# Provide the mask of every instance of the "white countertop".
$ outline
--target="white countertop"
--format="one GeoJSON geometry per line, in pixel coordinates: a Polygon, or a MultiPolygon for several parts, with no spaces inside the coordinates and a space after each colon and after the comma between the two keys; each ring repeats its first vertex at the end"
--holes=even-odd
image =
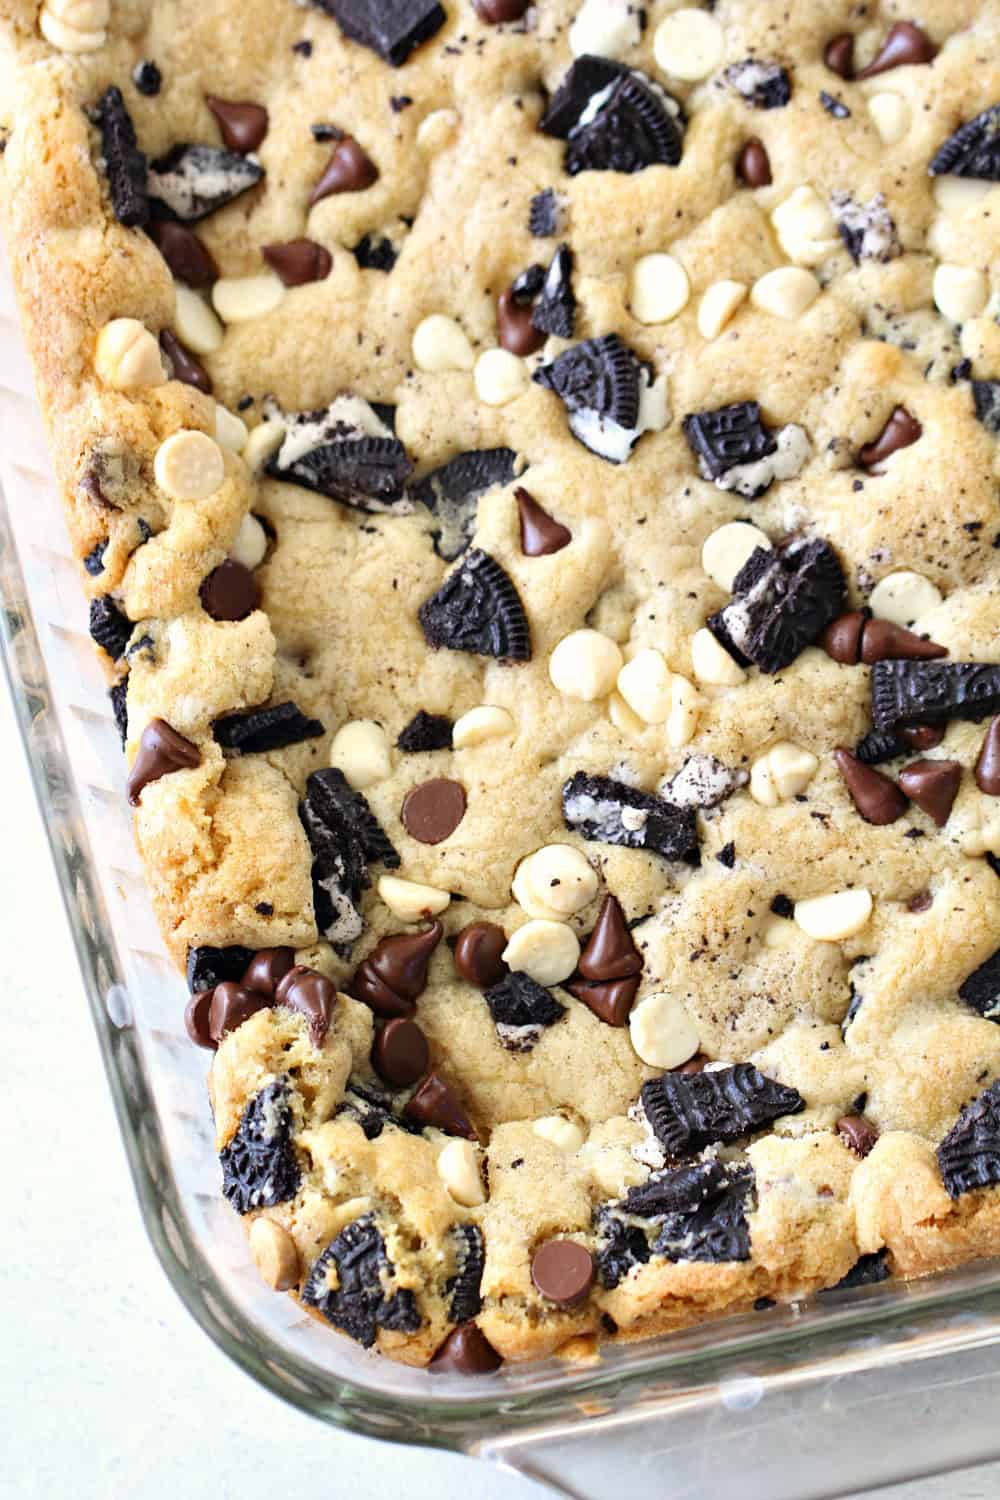
{"type": "MultiPolygon", "coordinates": [[[[234,1367],[197,1328],[169,1287],[146,1238],[125,1163],[54,874],[6,692],[0,686],[0,779],[4,808],[0,870],[0,976],[12,1050],[6,1069],[5,1157],[14,1177],[6,1195],[4,1253],[0,1267],[0,1496],[21,1500],[273,1500],[279,1496],[336,1496],[340,1500],[497,1500],[540,1500],[546,1491],[522,1479],[440,1452],[382,1444],[332,1430],[286,1406],[234,1367]]],[[[1000,1466],[879,1493],[887,1500],[989,1500],[1000,1495],[1000,1466]]]]}

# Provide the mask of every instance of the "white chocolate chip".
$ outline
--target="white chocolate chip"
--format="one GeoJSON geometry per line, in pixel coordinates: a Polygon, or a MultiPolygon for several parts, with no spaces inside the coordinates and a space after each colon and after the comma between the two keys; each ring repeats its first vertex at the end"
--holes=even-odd
{"type": "Polygon", "coordinates": [[[902,570],[888,575],[879,582],[873,590],[869,600],[870,607],[875,616],[908,628],[942,602],[942,595],[932,582],[920,574],[907,570],[902,570]]]}
{"type": "Polygon", "coordinates": [[[534,1121],[532,1128],[535,1135],[551,1143],[566,1152],[576,1152],[583,1145],[585,1138],[584,1132],[580,1126],[562,1116],[544,1116],[534,1121]]]}
{"type": "Polygon", "coordinates": [[[618,693],[628,706],[647,724],[661,724],[667,720],[672,703],[671,673],[662,654],[653,648],[644,648],[622,667],[617,678],[618,693]]]}
{"type": "Polygon", "coordinates": [[[884,144],[891,145],[898,143],[906,134],[910,128],[912,113],[909,103],[906,98],[897,93],[885,91],[874,94],[867,100],[869,113],[878,134],[884,144]]]}
{"type": "Polygon", "coordinates": [[[700,334],[707,340],[715,339],[729,323],[748,294],[748,287],[742,282],[724,279],[710,285],[703,294],[698,312],[698,326],[700,334]]]}
{"type": "Polygon", "coordinates": [[[631,737],[641,735],[648,727],[616,691],[610,695],[608,702],[608,718],[612,725],[621,732],[631,737]]]}
{"type": "Polygon", "coordinates": [[[377,892],[384,904],[402,921],[409,923],[415,922],[425,917],[438,915],[448,908],[451,899],[449,893],[433,887],[393,876],[381,876],[377,884],[377,892]]]}
{"type": "Polygon", "coordinates": [[[552,652],[549,662],[549,676],[556,689],[565,697],[584,702],[592,702],[607,696],[615,686],[618,674],[623,664],[622,653],[617,644],[608,637],[593,629],[583,628],[569,634],[560,641],[552,652]]]}
{"type": "Polygon", "coordinates": [[[541,985],[559,984],[574,972],[580,955],[580,944],[572,928],[567,923],[543,919],[532,919],[517,930],[508,941],[502,957],[512,971],[523,972],[541,985]]]}
{"type": "Polygon", "coordinates": [[[105,384],[121,391],[155,386],[165,383],[167,377],[157,340],[140,321],[130,318],[118,318],[103,326],[98,336],[95,351],[95,368],[99,377],[105,384]]]}
{"type": "Polygon", "coordinates": [[[277,1291],[287,1291],[299,1281],[300,1273],[299,1254],[294,1240],[285,1228],[271,1218],[261,1217],[253,1221],[249,1234],[249,1247],[254,1264],[265,1283],[277,1291]]]}
{"type": "Polygon", "coordinates": [[[514,897],[529,916],[552,920],[568,917],[583,909],[596,895],[599,883],[596,872],[580,850],[568,844],[549,844],[520,862],[512,888],[514,897]]]}
{"type": "Polygon", "coordinates": [[[454,1137],[442,1147],[437,1159],[437,1170],[447,1192],[458,1203],[467,1207],[479,1206],[486,1202],[486,1194],[483,1185],[479,1149],[473,1141],[454,1137]]]}
{"type": "Polygon", "coordinates": [[[216,351],[222,344],[224,336],[223,326],[210,307],[198,293],[178,283],[175,287],[175,329],[177,337],[187,350],[196,355],[206,355],[216,351]]]}
{"type": "Polygon", "coordinates": [[[987,181],[944,174],[934,179],[932,186],[932,193],[938,207],[947,217],[956,218],[961,217],[991,191],[993,184],[987,181]]]}
{"type": "Polygon", "coordinates": [[[274,311],[283,300],[287,289],[276,273],[269,271],[242,278],[221,278],[214,283],[211,294],[214,308],[225,324],[240,323],[253,320],[274,311]]]}
{"type": "Polygon", "coordinates": [[[110,0],[44,0],[39,16],[39,29],[46,40],[60,51],[79,54],[99,49],[104,44],[110,19],[110,0]]]}
{"type": "Polygon", "coordinates": [[[633,265],[629,299],[632,316],[642,324],[657,324],[667,322],[679,314],[689,300],[690,286],[686,271],[678,260],[666,253],[654,253],[642,257],[633,265]]]}
{"type": "Polygon", "coordinates": [[[641,39],[640,14],[639,7],[630,0],[584,0],[568,32],[569,47],[574,57],[580,57],[585,55],[619,59],[632,47],[637,46],[641,39]]]}
{"type": "Polygon", "coordinates": [[[511,714],[504,708],[488,705],[480,705],[468,711],[455,722],[452,732],[452,747],[457,750],[476,747],[491,740],[511,735],[515,732],[516,724],[511,714]]]}
{"type": "Polygon", "coordinates": [[[263,560],[267,550],[268,538],[263,527],[256,517],[248,513],[241,520],[240,527],[230,552],[231,557],[251,571],[257,568],[263,560]]]}
{"type": "Polygon", "coordinates": [[[158,449],[154,461],[154,477],[161,490],[174,500],[201,500],[213,493],[222,485],[225,475],[225,466],[222,452],[217,443],[205,433],[192,429],[182,429],[165,440],[158,449]]]}
{"type": "Polygon", "coordinates": [[[840,242],[832,216],[826,203],[811,186],[802,185],[772,211],[771,220],[781,246],[790,261],[800,266],[812,266],[818,264],[838,249],[840,242]]]}
{"type": "Polygon", "coordinates": [[[334,736],[330,751],[330,765],[341,771],[352,788],[360,791],[390,776],[392,768],[389,740],[383,728],[373,720],[350,721],[342,726],[334,736]]]}
{"type": "Polygon", "coordinates": [[[455,110],[448,108],[434,111],[425,117],[416,130],[416,144],[421,151],[429,155],[436,154],[450,144],[458,128],[459,116],[455,110]]]}
{"type": "Polygon", "coordinates": [[[484,352],[477,358],[474,369],[474,380],[478,397],[485,404],[496,407],[500,407],[514,400],[528,388],[529,382],[528,370],[524,360],[504,349],[496,348],[484,352]]]}
{"type": "Polygon", "coordinates": [[[633,1048],[640,1059],[648,1065],[665,1069],[675,1068],[687,1061],[699,1050],[699,1036],[680,999],[676,996],[663,992],[648,995],[633,1008],[629,1018],[629,1028],[633,1048]]]}
{"type": "Polygon", "coordinates": [[[257,472],[264,468],[281,447],[286,431],[284,423],[278,420],[267,419],[250,430],[242,454],[244,461],[253,472],[257,472]]]}
{"type": "Polygon", "coordinates": [[[813,304],[821,290],[819,282],[811,272],[801,267],[789,266],[779,268],[766,274],[754,283],[751,293],[751,301],[758,309],[787,320],[795,320],[813,304]]]}
{"type": "Polygon", "coordinates": [[[692,668],[698,681],[712,686],[736,686],[744,680],[745,674],[743,670],[720,644],[709,629],[703,628],[696,632],[691,641],[692,668]]]}
{"type": "Polygon", "coordinates": [[[433,314],[421,320],[414,332],[412,342],[412,351],[415,362],[420,370],[431,373],[460,370],[471,370],[475,363],[475,355],[470,342],[464,330],[456,320],[442,314],[433,314]]]}
{"type": "Polygon", "coordinates": [[[818,760],[811,752],[791,742],[781,741],[753,763],[750,778],[750,794],[759,805],[772,807],[804,791],[811,781],[818,767],[818,760]]]}
{"type": "Polygon", "coordinates": [[[867,924],[873,908],[872,896],[866,888],[852,888],[797,902],[794,908],[794,922],[810,937],[820,941],[837,942],[857,934],[867,924]]]}
{"type": "Polygon", "coordinates": [[[217,403],[215,410],[215,439],[221,445],[238,454],[242,452],[247,442],[248,432],[246,425],[240,417],[231,412],[224,406],[217,403]]]}
{"type": "Polygon", "coordinates": [[[671,709],[666,724],[666,733],[668,744],[673,748],[680,748],[692,739],[696,731],[702,702],[693,684],[681,674],[673,674],[671,682],[671,709]]]}
{"type": "Polygon", "coordinates": [[[935,305],[944,317],[955,323],[961,323],[982,313],[989,299],[989,282],[984,273],[976,269],[953,264],[938,264],[933,279],[933,294],[935,305]]]}
{"type": "Polygon", "coordinates": [[[657,28],[654,38],[654,54],[657,65],[662,71],[678,79],[694,82],[706,78],[719,67],[724,55],[724,36],[719,22],[707,11],[684,6],[666,17],[657,28]]]}
{"type": "Polygon", "coordinates": [[[772,544],[767,535],[754,525],[742,522],[730,522],[718,528],[707,537],[702,549],[701,559],[703,571],[722,589],[730,593],[735,578],[754,551],[760,548],[771,550],[772,544]]]}

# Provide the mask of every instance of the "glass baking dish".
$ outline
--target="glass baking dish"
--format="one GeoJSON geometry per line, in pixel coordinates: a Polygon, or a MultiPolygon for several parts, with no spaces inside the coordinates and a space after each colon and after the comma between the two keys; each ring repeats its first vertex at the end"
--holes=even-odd
{"type": "Polygon", "coordinates": [[[483,1378],[434,1377],[367,1355],[267,1289],[251,1266],[241,1225],[221,1197],[204,1081],[205,1055],[189,1044],[181,1020],[186,991],[160,943],[133,842],[123,791],[124,767],[103,681],[86,632],[84,599],[67,539],[6,269],[0,263],[0,431],[0,579],[3,655],[146,1228],[172,1285],[207,1335],[258,1382],[326,1422],[375,1437],[462,1450],[515,1468],[571,1496],[666,1496],[713,1500],[737,1484],[744,1500],[811,1500],[990,1460],[1000,1455],[1000,1427],[992,1417],[993,1384],[1000,1359],[1000,1266],[986,1263],[907,1285],[890,1283],[712,1323],[651,1341],[609,1347],[587,1364],[551,1360],[483,1378]]]}

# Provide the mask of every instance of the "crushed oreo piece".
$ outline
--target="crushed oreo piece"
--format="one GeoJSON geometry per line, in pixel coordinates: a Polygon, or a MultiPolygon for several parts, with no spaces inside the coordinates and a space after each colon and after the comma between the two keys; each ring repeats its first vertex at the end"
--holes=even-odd
{"type": "Polygon", "coordinates": [[[89,632],[92,639],[113,661],[122,657],[133,631],[134,624],[109,596],[105,595],[91,600],[89,611],[89,632]]]}
{"type": "Polygon", "coordinates": [[[786,69],[775,63],[767,63],[750,58],[726,68],[723,76],[725,80],[751,108],[766,110],[784,107],[789,103],[791,96],[791,79],[786,69]]]}
{"type": "Polygon", "coordinates": [[[559,245],[545,275],[538,301],[532,310],[532,324],[539,331],[562,338],[572,338],[574,330],[577,304],[572,287],[573,254],[567,245],[559,245]]]}
{"type": "Polygon", "coordinates": [[[299,1189],[301,1178],[291,1134],[292,1118],[288,1095],[288,1078],[281,1078],[263,1088],[247,1106],[234,1136],[220,1154],[223,1177],[223,1194],[237,1212],[244,1214],[254,1209],[273,1206],[293,1198],[299,1189]]]}
{"type": "Polygon", "coordinates": [[[958,991],[960,998],[983,1017],[1000,1024],[1000,948],[966,977],[958,991]]]}
{"type": "Polygon", "coordinates": [[[846,593],[844,574],[834,549],[824,540],[796,539],[781,549],[757,548],[733,581],[733,600],[705,622],[720,642],[742,665],[751,662],[770,675],[789,665],[843,610],[846,593]]]}
{"type": "Polygon", "coordinates": [[[560,232],[564,215],[554,189],[546,188],[533,196],[530,206],[528,228],[531,235],[537,238],[547,238],[554,237],[560,232]]]}
{"type": "Polygon", "coordinates": [[[123,751],[127,741],[127,676],[109,688],[109,697],[116,726],[120,737],[123,751]]]}
{"type": "Polygon", "coordinates": [[[895,224],[888,210],[884,194],[878,193],[866,203],[858,203],[847,192],[833,192],[830,198],[830,205],[840,238],[855,264],[865,261],[886,262],[902,254],[902,247],[897,235],[895,224]]]}
{"type": "Polygon", "coordinates": [[[269,476],[302,486],[366,513],[410,514],[414,506],[404,491],[413,466],[385,416],[392,409],[343,393],[326,408],[284,415],[285,433],[280,447],[267,466],[269,476]]]}
{"type": "Polygon", "coordinates": [[[162,215],[187,223],[195,223],[233,201],[260,182],[264,175],[263,169],[252,156],[234,153],[212,145],[180,143],[149,165],[147,182],[149,197],[162,215]]]}
{"type": "Polygon", "coordinates": [[[223,716],[214,721],[212,728],[214,740],[224,748],[240,754],[261,753],[278,749],[320,736],[325,732],[323,724],[316,719],[305,716],[294,702],[287,701],[282,703],[223,716]]]}
{"type": "Polygon", "coordinates": [[[551,100],[539,126],[544,133],[567,141],[565,169],[571,176],[587,170],[635,173],[657,163],[675,167],[681,159],[685,121],[679,103],[644,73],[608,59],[586,55],[573,62],[551,100]]]}
{"type": "Polygon", "coordinates": [[[972,387],[975,415],[977,419],[993,435],[1000,437],[1000,380],[972,380],[972,387]]]}
{"type": "Polygon", "coordinates": [[[131,77],[134,85],[138,91],[145,96],[152,97],[158,94],[162,85],[162,74],[156,63],[150,59],[145,59],[136,64],[132,71],[131,77]]]}
{"type": "Polygon", "coordinates": [[[502,447],[463,452],[409,486],[407,492],[410,499],[424,505],[441,523],[432,533],[434,549],[445,561],[453,561],[469,548],[476,526],[478,501],[489,489],[510,483],[517,474],[517,455],[512,449],[502,447]]]}
{"type": "Polygon", "coordinates": [[[352,252],[360,269],[370,269],[386,273],[391,272],[398,258],[398,252],[389,238],[383,235],[368,233],[353,247],[352,252]]]}
{"type": "Polygon", "coordinates": [[[853,753],[857,759],[870,766],[875,766],[891,760],[907,752],[908,747],[905,742],[894,734],[871,730],[857,744],[853,753]]]}
{"type": "Polygon", "coordinates": [[[413,1292],[408,1289],[398,1289],[388,1296],[385,1283],[394,1277],[394,1269],[372,1214],[367,1214],[350,1222],[325,1249],[313,1265],[301,1294],[303,1303],[316,1309],[326,1320],[366,1348],[374,1344],[378,1327],[414,1333],[421,1321],[413,1292]],[[328,1272],[333,1268],[336,1272],[337,1287],[331,1289],[328,1272]]]}
{"type": "Polygon", "coordinates": [[[363,928],[360,907],[362,892],[370,886],[369,864],[380,863],[391,870],[400,867],[400,857],[385,834],[362,794],[351,789],[341,771],[333,768],[313,772],[307,780],[305,797],[299,806],[299,814],[313,854],[312,875],[315,913],[318,927],[335,948],[345,955],[363,928]]]}
{"type": "Polygon", "coordinates": [[[186,978],[189,990],[192,994],[212,988],[225,981],[240,981],[254,955],[254,950],[241,946],[232,946],[227,948],[205,947],[189,948],[187,953],[186,978]]]}
{"type": "Polygon", "coordinates": [[[819,1295],[826,1296],[839,1291],[879,1283],[887,1279],[891,1275],[888,1263],[888,1251],[884,1248],[873,1253],[862,1255],[842,1278],[833,1286],[822,1290],[819,1295]]]}
{"type": "Polygon", "coordinates": [[[90,576],[98,576],[104,571],[104,556],[109,542],[105,540],[97,544],[83,559],[83,564],[86,571],[90,576]]]}
{"type": "Polygon", "coordinates": [[[417,753],[451,748],[453,722],[445,715],[430,714],[420,709],[399,734],[396,744],[398,749],[406,753],[417,753]]]}
{"type": "Polygon", "coordinates": [[[419,618],[427,643],[433,647],[464,651],[505,660],[524,661],[531,658],[530,630],[522,602],[511,580],[494,558],[479,549],[470,550],[437,591],[420,605],[419,618]]]}
{"type": "Polygon", "coordinates": [[[636,1265],[648,1263],[651,1253],[650,1243],[642,1227],[623,1221],[613,1210],[613,1204],[600,1205],[594,1216],[594,1228],[599,1239],[595,1257],[599,1279],[605,1290],[614,1290],[636,1265]]]}
{"type": "Polygon", "coordinates": [[[736,856],[735,845],[734,841],[729,841],[718,852],[715,857],[718,862],[725,868],[730,869],[734,868],[736,856]]]}
{"type": "Polygon", "coordinates": [[[446,1291],[450,1294],[448,1317],[453,1322],[460,1323],[477,1316],[482,1306],[480,1287],[485,1260],[484,1240],[481,1230],[473,1222],[454,1224],[449,1234],[456,1244],[458,1270],[446,1283],[446,1291]]]}
{"type": "Polygon", "coordinates": [[[660,397],[661,381],[653,382],[650,371],[616,333],[580,342],[534,372],[534,380],[558,396],[566,409],[570,429],[574,436],[596,455],[614,463],[625,463],[643,431],[661,429],[666,421],[665,401],[660,397]]]}
{"type": "Polygon", "coordinates": [[[755,401],[742,401],[711,410],[688,414],[682,424],[688,444],[696,458],[703,478],[717,480],[735,466],[753,463],[776,450],[775,436],[761,421],[759,404],[755,401]]]}
{"type": "Polygon", "coordinates": [[[538,263],[533,263],[519,273],[511,284],[510,291],[511,298],[520,305],[528,305],[539,295],[545,283],[546,273],[544,266],[538,263]]]}
{"type": "Polygon", "coordinates": [[[966,1192],[1000,1183],[1000,1080],[992,1084],[959,1114],[955,1124],[938,1146],[937,1156],[945,1188],[953,1199],[966,1192]]]}
{"type": "Polygon", "coordinates": [[[628,1192],[620,1204],[624,1212],[655,1220],[658,1230],[652,1249],[672,1261],[730,1262],[748,1260],[750,1253],[750,1238],[746,1212],[753,1204],[754,1172],[750,1165],[724,1164],[714,1159],[658,1174],[628,1192]]]}
{"type": "Polygon", "coordinates": [[[875,663],[870,677],[872,714],[876,730],[893,732],[906,727],[940,723],[953,719],[979,721],[1000,711],[1000,665],[989,663],[889,659],[875,663]]]}
{"type": "Polygon", "coordinates": [[[715,1143],[733,1141],[773,1122],[777,1117],[802,1111],[806,1103],[798,1091],[766,1077],[750,1064],[740,1063],[730,1067],[688,1075],[669,1072],[642,1085],[641,1102],[650,1127],[665,1151],[672,1157],[683,1157],[715,1143]]]}
{"type": "Polygon", "coordinates": [[[371,1140],[377,1139],[388,1124],[412,1134],[420,1134],[420,1126],[394,1111],[392,1098],[369,1085],[352,1078],[348,1082],[342,1099],[336,1110],[337,1115],[346,1115],[360,1125],[366,1139],[371,1140]]]}
{"type": "Polygon", "coordinates": [[[110,86],[98,102],[96,116],[101,135],[101,150],[114,214],[117,220],[128,228],[145,225],[149,216],[146,157],[138,148],[134,127],[119,87],[110,86]]]}
{"type": "Polygon", "coordinates": [[[497,984],[485,990],[483,995],[504,1046],[513,1051],[529,1051],[537,1042],[543,1029],[559,1021],[567,1010],[553,995],[550,990],[537,983],[524,972],[515,971],[508,974],[497,984]]]}
{"type": "Polygon", "coordinates": [[[694,754],[689,756],[679,771],[660,785],[659,791],[664,799],[676,807],[707,810],[718,806],[739,787],[748,781],[748,772],[729,767],[713,756],[705,754],[694,754]]]}
{"type": "Polygon", "coordinates": [[[585,840],[647,850],[668,859],[695,862],[698,846],[696,818],[693,809],[678,807],[660,797],[639,790],[615,779],[579,771],[567,780],[561,791],[564,823],[585,840]]]}
{"type": "Polygon", "coordinates": [[[843,101],[824,90],[820,92],[819,99],[823,109],[835,119],[845,119],[851,117],[851,110],[843,101]]]}
{"type": "Polygon", "coordinates": [[[401,66],[415,49],[433,37],[445,23],[446,13],[438,0],[314,0],[315,4],[335,20],[346,37],[371,50],[393,67],[401,66]]]}
{"type": "Polygon", "coordinates": [[[991,106],[964,124],[945,141],[933,158],[928,169],[931,176],[949,174],[994,182],[1000,181],[1000,102],[991,106]]]}

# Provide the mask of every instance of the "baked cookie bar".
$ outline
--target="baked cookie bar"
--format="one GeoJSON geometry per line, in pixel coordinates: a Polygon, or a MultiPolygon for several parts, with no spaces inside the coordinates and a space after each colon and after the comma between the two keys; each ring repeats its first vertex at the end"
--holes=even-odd
{"type": "Polygon", "coordinates": [[[0,0],[13,71],[2,172],[8,240],[61,486],[127,758],[135,828],[165,940],[191,985],[188,1030],[207,1049],[224,1195],[245,1220],[261,1274],[338,1330],[401,1361],[469,1372],[889,1276],[909,1276],[1000,1251],[1000,2],[669,0],[0,0]]]}

